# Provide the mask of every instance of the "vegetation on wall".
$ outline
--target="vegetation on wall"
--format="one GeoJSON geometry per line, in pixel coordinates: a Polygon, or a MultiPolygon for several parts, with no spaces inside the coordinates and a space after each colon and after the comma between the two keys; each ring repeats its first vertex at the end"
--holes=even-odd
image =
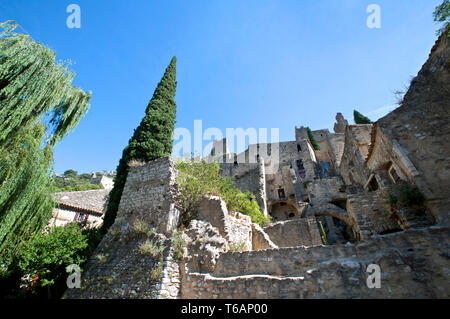
{"type": "Polygon", "coordinates": [[[0,273],[6,273],[15,254],[19,251],[22,244],[35,234],[39,234],[50,218],[54,203],[51,198],[53,188],[50,174],[53,158],[53,148],[71,129],[75,128],[88,108],[91,95],[71,85],[74,75],[65,64],[55,64],[55,53],[43,45],[32,40],[30,36],[15,31],[19,26],[13,20],[0,24],[0,186],[0,265],[0,273]]]}
{"type": "Polygon", "coordinates": [[[321,149],[320,146],[314,136],[311,129],[308,127],[306,128],[308,135],[308,137],[314,149],[315,150],[319,150],[321,149]]]}
{"type": "Polygon", "coordinates": [[[133,160],[147,162],[162,157],[171,155],[173,143],[173,135],[175,127],[176,111],[176,105],[175,98],[177,82],[176,81],[176,57],[173,57],[155,91],[153,96],[146,109],[145,115],[140,124],[135,130],[133,135],[128,144],[123,151],[122,157],[117,168],[117,173],[114,186],[110,194],[107,210],[104,217],[103,230],[106,231],[114,222],[128,173],[129,167],[129,163],[133,160]]]}
{"type": "Polygon", "coordinates": [[[191,220],[196,218],[201,200],[205,197],[214,195],[219,196],[224,200],[229,210],[242,213],[251,217],[253,222],[265,227],[270,221],[270,217],[265,217],[261,212],[258,204],[253,193],[249,192],[243,192],[237,189],[232,178],[222,177],[220,174],[220,167],[217,162],[209,163],[205,161],[198,162],[193,160],[187,160],[185,161],[179,161],[176,165],[178,172],[177,180],[180,190],[180,194],[178,200],[178,204],[181,215],[181,221],[183,225],[187,226],[191,220]]]}
{"type": "Polygon", "coordinates": [[[370,119],[363,115],[359,112],[356,110],[354,110],[354,120],[355,124],[373,124],[373,123],[370,119]]]}

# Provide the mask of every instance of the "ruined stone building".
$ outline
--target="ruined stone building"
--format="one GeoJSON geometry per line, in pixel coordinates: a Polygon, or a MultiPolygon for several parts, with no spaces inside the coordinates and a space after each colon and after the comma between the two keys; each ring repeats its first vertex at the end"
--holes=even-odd
{"type": "Polygon", "coordinates": [[[437,41],[428,59],[411,85],[399,107],[372,125],[351,125],[338,112],[333,134],[327,130],[312,131],[321,149],[314,149],[305,127],[295,127],[295,141],[252,145],[240,155],[227,152],[226,140],[216,141],[208,160],[219,160],[222,175],[234,177],[238,189],[254,193],[261,210],[272,217],[273,223],[263,228],[253,223],[248,216],[227,210],[225,203],[217,196],[203,199],[196,219],[191,222],[182,235],[174,230],[178,224],[176,171],[173,158],[167,157],[130,169],[115,222],[88,263],[80,288],[66,291],[66,298],[448,298],[450,293],[449,232],[450,146],[448,140],[450,133],[450,39],[443,34],[437,41]],[[368,276],[373,265],[379,267],[381,274],[379,288],[368,285],[368,276]],[[146,254],[143,248],[150,239],[164,248],[161,254],[146,254]],[[186,247],[180,248],[180,237],[186,241],[186,247]],[[155,228],[150,235],[143,227],[155,228]]]}

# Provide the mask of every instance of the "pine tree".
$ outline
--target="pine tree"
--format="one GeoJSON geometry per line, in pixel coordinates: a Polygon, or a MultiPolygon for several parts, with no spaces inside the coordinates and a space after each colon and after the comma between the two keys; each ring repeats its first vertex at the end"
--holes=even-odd
{"type": "Polygon", "coordinates": [[[0,174],[0,275],[6,270],[20,246],[36,233],[41,231],[50,219],[54,204],[51,197],[53,189],[50,174],[53,158],[53,146],[76,126],[89,107],[90,95],[71,85],[74,75],[65,65],[55,64],[55,53],[48,48],[32,40],[29,35],[13,31],[19,27],[13,20],[0,24],[0,174]]]}
{"type": "Polygon", "coordinates": [[[355,124],[373,124],[373,122],[368,118],[360,113],[356,110],[354,110],[354,120],[355,124]]]}
{"type": "Polygon", "coordinates": [[[176,112],[176,105],[175,98],[177,82],[176,81],[176,57],[173,57],[155,91],[153,96],[146,109],[145,115],[140,124],[135,130],[133,135],[128,144],[123,151],[122,157],[118,164],[114,187],[109,196],[109,200],[107,210],[105,214],[103,226],[103,231],[106,231],[114,222],[116,216],[128,173],[129,166],[128,163],[132,160],[136,160],[144,162],[150,161],[158,158],[171,155],[173,144],[173,135],[175,126],[176,112]]]}

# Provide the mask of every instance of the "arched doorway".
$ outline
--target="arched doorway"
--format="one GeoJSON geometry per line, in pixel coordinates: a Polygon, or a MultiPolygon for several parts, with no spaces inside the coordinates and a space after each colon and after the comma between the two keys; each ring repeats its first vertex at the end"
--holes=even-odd
{"type": "Polygon", "coordinates": [[[269,211],[269,213],[272,217],[274,221],[283,221],[288,220],[297,219],[301,217],[300,210],[295,204],[291,203],[288,201],[276,201],[278,202],[269,203],[268,207],[269,211]]]}

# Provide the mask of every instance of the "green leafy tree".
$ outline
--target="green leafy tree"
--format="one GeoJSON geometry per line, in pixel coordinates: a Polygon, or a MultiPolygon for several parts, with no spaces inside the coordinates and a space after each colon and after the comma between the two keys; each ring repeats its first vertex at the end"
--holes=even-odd
{"type": "Polygon", "coordinates": [[[39,233],[32,237],[32,239],[24,244],[17,255],[16,260],[16,264],[21,273],[25,276],[36,279],[33,283],[33,289],[38,290],[42,287],[50,286],[54,286],[57,281],[64,281],[67,276],[66,267],[72,264],[80,265],[87,260],[85,252],[88,247],[88,237],[82,231],[80,227],[76,222],[63,227],[54,227],[47,234],[39,233]]]}
{"type": "MultiPolygon", "coordinates": [[[[441,29],[437,31],[438,35],[444,31],[445,29],[449,27],[450,23],[450,1],[448,0],[444,0],[441,4],[437,6],[433,14],[434,18],[434,21],[439,23],[443,25],[441,29]]],[[[450,37],[450,29],[448,32],[448,36],[450,37]]]]}
{"type": "Polygon", "coordinates": [[[52,167],[54,145],[76,126],[89,107],[90,95],[71,85],[74,75],[64,64],[55,64],[55,53],[43,45],[32,40],[29,35],[15,31],[19,26],[12,20],[0,24],[0,180],[0,273],[5,272],[22,243],[28,241],[33,234],[39,233],[48,222],[54,204],[51,199],[52,185],[50,174],[52,167]]]}
{"type": "Polygon", "coordinates": [[[204,161],[198,162],[191,160],[177,162],[176,166],[178,173],[177,180],[180,190],[179,198],[177,200],[177,204],[180,211],[181,221],[183,225],[187,226],[191,220],[196,218],[201,200],[205,197],[214,195],[219,196],[224,200],[229,210],[242,213],[250,216],[253,222],[263,226],[270,223],[270,218],[263,215],[253,193],[240,191],[235,185],[234,179],[220,176],[220,167],[217,162],[209,163],[204,161]]]}
{"type": "Polygon", "coordinates": [[[311,129],[308,127],[306,128],[308,135],[308,137],[312,145],[315,150],[319,150],[321,149],[320,146],[314,136],[311,129]]]}
{"type": "Polygon", "coordinates": [[[368,118],[360,113],[356,110],[354,110],[354,122],[357,124],[373,124],[373,122],[368,118]]]}
{"type": "Polygon", "coordinates": [[[176,81],[176,57],[173,57],[155,91],[153,96],[146,109],[145,115],[140,124],[135,130],[133,135],[123,152],[122,157],[117,168],[117,174],[115,180],[114,187],[110,194],[107,210],[104,217],[103,230],[106,231],[114,222],[116,216],[128,173],[129,166],[128,163],[132,160],[136,160],[146,162],[162,157],[171,155],[173,144],[173,135],[175,127],[176,111],[176,105],[175,98],[177,82],[176,81]]]}

